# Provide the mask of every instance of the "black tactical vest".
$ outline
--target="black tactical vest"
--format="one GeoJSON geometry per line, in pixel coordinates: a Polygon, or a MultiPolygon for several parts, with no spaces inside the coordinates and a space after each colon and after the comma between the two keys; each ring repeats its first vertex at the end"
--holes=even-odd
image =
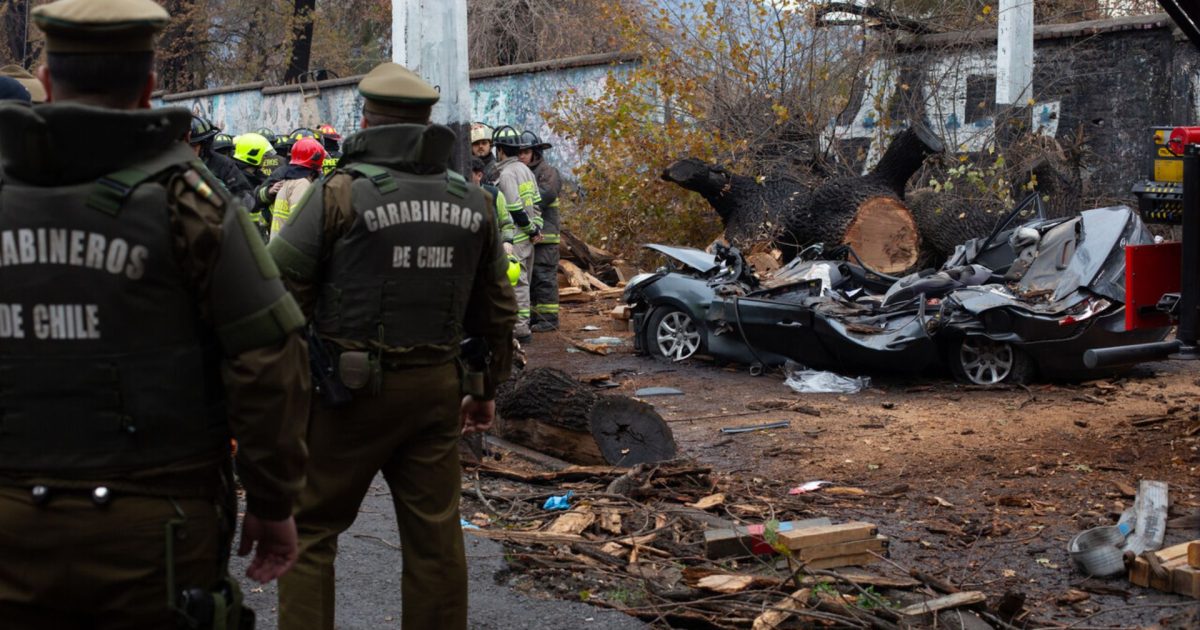
{"type": "Polygon", "coordinates": [[[228,425],[223,406],[224,395],[219,375],[217,345],[202,326],[187,281],[173,254],[166,182],[171,176],[186,176],[199,190],[208,185],[188,165],[196,159],[185,144],[174,142],[164,154],[93,181],[61,186],[34,186],[7,177],[0,187],[0,470],[88,476],[147,468],[229,449],[228,425]]]}
{"type": "Polygon", "coordinates": [[[462,324],[485,241],[485,230],[495,230],[481,189],[468,186],[459,174],[444,171],[429,175],[418,175],[366,164],[356,164],[344,169],[357,177],[352,186],[352,205],[356,216],[350,230],[335,243],[313,319],[321,336],[370,344],[375,341],[392,351],[427,350],[413,355],[446,361],[453,356],[463,336],[462,324]]]}

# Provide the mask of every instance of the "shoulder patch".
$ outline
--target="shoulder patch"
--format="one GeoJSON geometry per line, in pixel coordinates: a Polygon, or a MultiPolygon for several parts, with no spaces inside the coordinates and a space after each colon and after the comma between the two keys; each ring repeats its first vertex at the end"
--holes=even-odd
{"type": "Polygon", "coordinates": [[[356,176],[366,177],[373,183],[381,194],[385,194],[397,191],[398,186],[395,180],[387,170],[381,167],[369,164],[361,163],[356,163],[342,169],[356,176]]]}
{"type": "Polygon", "coordinates": [[[223,208],[225,205],[225,199],[207,182],[202,174],[194,168],[190,168],[183,173],[183,179],[185,183],[201,197],[218,208],[223,208]]]}
{"type": "Polygon", "coordinates": [[[469,193],[469,188],[466,179],[460,174],[448,168],[446,172],[447,180],[447,192],[454,196],[461,198],[466,198],[469,193]]]}

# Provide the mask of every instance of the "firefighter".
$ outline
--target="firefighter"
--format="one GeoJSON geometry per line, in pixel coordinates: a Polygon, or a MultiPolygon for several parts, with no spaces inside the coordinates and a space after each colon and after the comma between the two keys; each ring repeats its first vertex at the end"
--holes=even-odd
{"type": "Polygon", "coordinates": [[[519,154],[520,161],[529,167],[536,178],[541,199],[540,208],[542,220],[542,240],[535,245],[531,290],[532,312],[532,332],[545,332],[557,330],[559,326],[559,309],[557,275],[561,223],[559,199],[562,186],[559,171],[544,160],[544,151],[552,147],[549,143],[544,143],[534,132],[526,130],[522,135],[522,148],[519,154]]]}
{"type": "Polygon", "coordinates": [[[205,118],[193,114],[190,129],[187,135],[188,141],[195,153],[241,205],[249,208],[253,205],[251,185],[231,159],[214,150],[214,143],[221,130],[205,118]]]}
{"type": "Polygon", "coordinates": [[[323,145],[326,151],[327,156],[323,164],[323,173],[327,175],[335,169],[336,169],[342,153],[340,149],[340,144],[342,140],[342,135],[331,125],[325,124],[318,127],[318,131],[323,145]]]}
{"type": "Polygon", "coordinates": [[[534,246],[542,240],[541,228],[543,222],[539,207],[541,201],[535,176],[529,168],[519,160],[519,153],[524,146],[520,132],[511,126],[505,125],[495,130],[492,141],[496,152],[496,196],[497,212],[502,217],[505,212],[512,221],[512,252],[521,264],[521,275],[515,291],[518,307],[518,320],[513,332],[520,343],[529,343],[532,339],[530,324],[531,309],[530,294],[530,285],[534,254],[534,246]]]}
{"type": "Polygon", "coordinates": [[[292,146],[289,162],[274,190],[274,199],[271,209],[271,223],[270,233],[272,237],[277,234],[287,222],[293,209],[298,205],[311,183],[322,175],[322,166],[326,156],[324,148],[316,139],[309,137],[301,137],[292,146]]]}

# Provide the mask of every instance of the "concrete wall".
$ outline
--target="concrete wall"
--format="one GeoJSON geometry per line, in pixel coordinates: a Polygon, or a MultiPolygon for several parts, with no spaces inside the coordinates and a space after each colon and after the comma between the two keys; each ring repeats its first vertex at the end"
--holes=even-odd
{"type": "MultiPolygon", "coordinates": [[[[1081,132],[1094,156],[1086,181],[1089,194],[1125,197],[1129,186],[1145,172],[1151,126],[1200,123],[1200,57],[1186,40],[1176,37],[1165,14],[1086,23],[1040,26],[1036,28],[1034,102],[1027,114],[1033,127],[1062,140],[1081,132]]],[[[911,37],[899,54],[880,61],[864,73],[865,90],[846,118],[830,126],[826,141],[869,145],[866,169],[878,158],[889,137],[910,121],[924,121],[955,151],[974,152],[987,148],[995,135],[994,89],[995,31],[911,37]],[[898,121],[885,129],[881,120],[898,121]]],[[[556,147],[548,156],[568,178],[584,158],[575,146],[545,126],[542,115],[564,89],[573,88],[585,95],[598,94],[610,72],[624,72],[635,59],[613,55],[599,55],[471,72],[472,119],[533,130],[556,147]]],[[[220,127],[239,132],[267,126],[280,132],[330,121],[345,135],[357,128],[361,103],[354,88],[358,77],[321,82],[305,88],[249,85],[158,98],[158,104],[180,105],[212,118],[220,127]]]]}
{"type": "MultiPolygon", "coordinates": [[[[1087,194],[1126,198],[1131,184],[1147,177],[1152,127],[1200,123],[1197,94],[1200,89],[1200,57],[1188,41],[1174,37],[1169,19],[1162,14],[1096,22],[1037,27],[1035,47],[1034,104],[1024,113],[1033,128],[1063,141],[1081,134],[1093,156],[1084,179],[1087,194]]],[[[868,72],[865,93],[851,117],[832,127],[826,141],[870,143],[866,169],[878,158],[889,137],[909,121],[924,121],[954,150],[971,153],[986,149],[995,137],[995,31],[966,35],[958,33],[912,38],[899,55],[876,63],[868,72]],[[885,130],[879,123],[885,118],[900,121],[885,130]]]]}
{"type": "MultiPolygon", "coordinates": [[[[546,156],[567,175],[582,162],[582,156],[574,144],[555,133],[544,123],[542,112],[549,110],[561,92],[573,88],[582,96],[599,95],[610,72],[623,73],[634,59],[621,55],[592,55],[550,62],[471,72],[472,119],[494,126],[510,124],[521,130],[532,130],[555,147],[546,156]]],[[[260,83],[172,95],[158,95],[155,106],[179,106],[206,117],[225,130],[236,133],[251,131],[266,126],[281,134],[302,126],[314,127],[324,123],[332,123],[344,136],[358,129],[363,101],[356,91],[358,77],[319,82],[305,87],[271,87],[260,83]]]]}

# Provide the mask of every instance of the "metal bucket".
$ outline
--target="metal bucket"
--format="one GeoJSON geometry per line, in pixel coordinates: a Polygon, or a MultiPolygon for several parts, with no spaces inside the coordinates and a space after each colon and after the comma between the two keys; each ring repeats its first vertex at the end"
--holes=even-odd
{"type": "Polygon", "coordinates": [[[1067,550],[1073,562],[1080,571],[1091,576],[1100,577],[1108,577],[1120,574],[1125,572],[1122,547],[1127,538],[1118,526],[1106,526],[1089,529],[1078,534],[1070,540],[1067,550]]]}

